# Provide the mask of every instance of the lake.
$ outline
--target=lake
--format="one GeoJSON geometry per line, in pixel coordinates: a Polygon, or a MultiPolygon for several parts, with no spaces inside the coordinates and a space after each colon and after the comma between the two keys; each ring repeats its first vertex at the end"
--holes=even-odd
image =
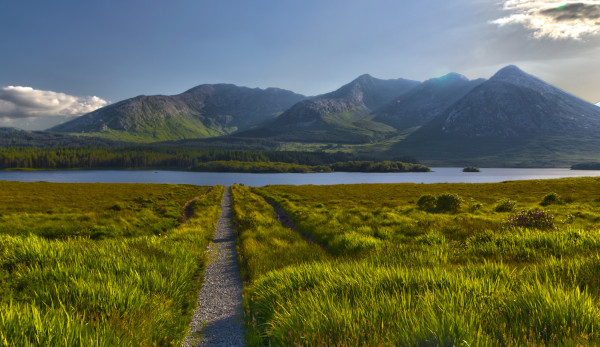
{"type": "Polygon", "coordinates": [[[208,185],[229,185],[239,183],[249,186],[260,186],[280,184],[299,185],[313,184],[319,185],[370,183],[489,183],[516,180],[547,179],[569,177],[600,177],[600,170],[571,170],[567,168],[542,168],[538,169],[530,168],[482,168],[480,173],[468,173],[462,172],[462,168],[452,168],[438,167],[432,168],[433,172],[419,173],[350,173],[344,172],[300,174],[259,174],[237,173],[191,172],[152,170],[148,171],[94,170],[87,171],[75,170],[41,171],[0,171],[0,180],[31,182],[39,181],[56,182],[87,183],[101,182],[106,183],[162,183],[208,185]]]}

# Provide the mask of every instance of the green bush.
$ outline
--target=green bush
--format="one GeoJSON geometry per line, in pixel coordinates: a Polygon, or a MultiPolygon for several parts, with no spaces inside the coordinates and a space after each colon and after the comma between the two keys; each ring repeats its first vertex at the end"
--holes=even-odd
{"type": "Polygon", "coordinates": [[[458,196],[454,194],[445,193],[438,196],[436,202],[436,210],[440,212],[455,212],[459,210],[463,199],[458,196]]]}
{"type": "Polygon", "coordinates": [[[479,202],[478,202],[472,198],[471,198],[468,204],[468,211],[471,213],[473,213],[483,208],[483,204],[479,202]]]}
{"type": "Polygon", "coordinates": [[[540,203],[541,206],[545,206],[553,204],[559,204],[563,202],[558,194],[553,192],[546,195],[540,203]]]}
{"type": "Polygon", "coordinates": [[[512,212],[516,203],[515,202],[508,199],[504,199],[500,201],[499,201],[493,209],[497,212],[512,212]]]}
{"type": "Polygon", "coordinates": [[[432,210],[434,209],[436,204],[436,197],[430,194],[426,194],[421,196],[417,202],[417,205],[419,209],[427,211],[428,210],[432,210]]]}

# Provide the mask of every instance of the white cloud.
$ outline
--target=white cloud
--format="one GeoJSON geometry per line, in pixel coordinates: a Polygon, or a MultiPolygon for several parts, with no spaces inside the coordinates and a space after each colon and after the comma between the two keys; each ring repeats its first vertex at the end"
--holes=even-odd
{"type": "Polygon", "coordinates": [[[95,96],[85,97],[79,97],[52,91],[37,90],[30,87],[14,86],[0,87],[0,117],[7,119],[30,118],[60,117],[71,116],[78,116],[95,110],[106,105],[107,101],[95,96]]]}
{"type": "Polygon", "coordinates": [[[540,38],[546,37],[554,39],[571,39],[580,40],[589,35],[595,35],[600,33],[600,0],[562,1],[534,0],[504,0],[504,10],[511,12],[511,14],[502,18],[492,21],[492,23],[502,26],[512,24],[519,24],[533,31],[533,37],[540,38]]]}

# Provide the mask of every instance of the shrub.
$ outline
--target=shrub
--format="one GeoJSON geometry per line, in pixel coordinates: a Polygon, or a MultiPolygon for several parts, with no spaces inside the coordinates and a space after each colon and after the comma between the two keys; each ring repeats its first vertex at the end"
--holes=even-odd
{"type": "Polygon", "coordinates": [[[483,208],[483,204],[478,202],[475,200],[471,198],[468,204],[468,208],[469,212],[473,213],[483,208]]]}
{"type": "Polygon", "coordinates": [[[454,194],[445,193],[438,196],[436,202],[436,209],[441,212],[454,212],[458,211],[463,200],[459,196],[454,194]]]}
{"type": "Polygon", "coordinates": [[[562,201],[557,193],[550,193],[545,196],[540,204],[542,206],[546,206],[552,204],[557,204],[562,203],[562,201]]]}
{"type": "Polygon", "coordinates": [[[432,210],[435,208],[436,200],[435,196],[428,194],[426,194],[421,196],[417,202],[417,205],[419,209],[424,210],[432,210]]]}
{"type": "Polygon", "coordinates": [[[500,201],[499,201],[494,208],[495,211],[498,212],[508,212],[513,211],[514,207],[516,203],[508,199],[504,199],[500,201]]]}
{"type": "Polygon", "coordinates": [[[545,230],[551,229],[555,229],[554,222],[554,216],[548,212],[542,210],[532,209],[530,210],[522,210],[517,212],[509,219],[503,222],[509,226],[518,227],[531,228],[545,230]]]}

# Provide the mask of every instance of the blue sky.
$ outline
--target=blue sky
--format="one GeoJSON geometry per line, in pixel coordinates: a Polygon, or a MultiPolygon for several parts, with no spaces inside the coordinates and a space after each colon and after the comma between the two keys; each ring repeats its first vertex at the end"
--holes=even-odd
{"type": "Polygon", "coordinates": [[[3,1],[0,12],[0,125],[57,122],[107,104],[142,94],[176,94],[203,83],[230,83],[251,87],[280,87],[307,95],[314,95],[331,91],[364,73],[380,78],[407,78],[421,81],[451,72],[461,73],[470,78],[489,77],[504,65],[513,64],[565,90],[594,103],[600,101],[600,1],[455,0],[451,1],[331,0],[278,1],[178,0],[165,1],[137,0],[72,1],[68,0],[42,1],[3,1]]]}

